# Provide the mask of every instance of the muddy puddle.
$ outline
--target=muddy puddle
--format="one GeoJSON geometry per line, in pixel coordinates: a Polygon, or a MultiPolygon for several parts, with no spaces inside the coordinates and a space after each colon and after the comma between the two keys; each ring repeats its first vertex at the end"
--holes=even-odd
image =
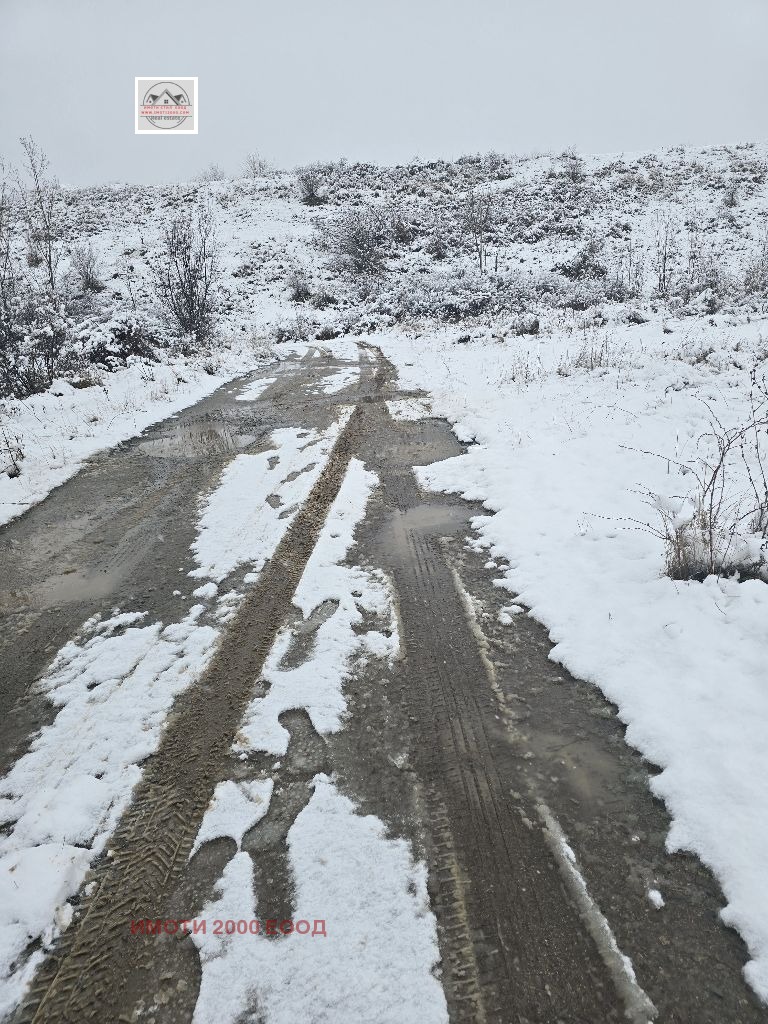
{"type": "Polygon", "coordinates": [[[216,423],[198,423],[180,422],[175,428],[159,437],[152,438],[138,442],[135,446],[135,451],[148,456],[157,458],[190,459],[209,456],[219,456],[239,452],[253,444],[257,439],[256,434],[238,433],[226,422],[216,423]]]}

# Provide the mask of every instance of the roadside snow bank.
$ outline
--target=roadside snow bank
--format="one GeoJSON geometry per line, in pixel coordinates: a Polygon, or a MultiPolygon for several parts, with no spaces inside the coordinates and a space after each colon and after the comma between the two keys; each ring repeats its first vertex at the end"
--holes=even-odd
{"type": "MultiPolygon", "coordinates": [[[[430,390],[434,413],[448,417],[460,439],[476,441],[466,454],[419,470],[422,485],[482,501],[493,515],[474,520],[482,545],[510,564],[499,581],[546,626],[555,645],[551,655],[575,675],[596,684],[618,707],[630,743],[663,769],[650,783],[673,817],[667,848],[693,851],[717,874],[727,899],[722,919],[740,931],[753,958],[744,971],[755,992],[768,1002],[768,817],[765,810],[765,781],[768,777],[766,654],[768,650],[768,585],[710,578],[704,583],[674,581],[664,576],[663,542],[636,522],[655,523],[646,494],[684,494],[690,484],[667,459],[644,455],[639,449],[682,461],[691,456],[713,410],[727,424],[747,419],[749,352],[735,353],[731,332],[707,328],[704,339],[716,358],[686,363],[663,349],[659,325],[648,325],[643,340],[621,364],[587,371],[571,367],[565,375],[545,371],[562,360],[567,340],[542,339],[535,355],[536,373],[520,374],[525,349],[493,343],[453,346],[448,339],[382,338],[382,349],[398,365],[403,385],[430,390]]],[[[744,326],[742,337],[758,340],[760,325],[744,326]]]]}

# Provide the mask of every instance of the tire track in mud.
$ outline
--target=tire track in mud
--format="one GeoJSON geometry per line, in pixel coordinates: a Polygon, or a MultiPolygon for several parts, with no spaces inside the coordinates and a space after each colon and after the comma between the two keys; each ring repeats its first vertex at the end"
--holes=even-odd
{"type": "Polygon", "coordinates": [[[565,885],[560,868],[540,829],[531,825],[534,809],[511,794],[519,775],[513,743],[441,540],[440,526],[411,513],[425,505],[408,460],[397,454],[397,428],[383,405],[368,406],[369,437],[394,439],[384,458],[371,453],[371,464],[379,474],[391,512],[367,549],[395,581],[405,658],[400,670],[410,715],[414,764],[422,784],[430,834],[430,893],[440,929],[446,992],[453,1022],[484,1024],[529,1024],[546,1021],[561,1024],[604,1024],[625,1019],[625,1007],[565,885]]]}
{"type": "Polygon", "coordinates": [[[145,764],[144,775],[111,841],[108,854],[96,870],[94,892],[83,902],[83,915],[40,968],[24,1003],[13,1019],[19,1024],[126,1020],[122,998],[132,978],[152,964],[154,939],[130,934],[130,920],[162,918],[187,860],[201,821],[215,787],[229,763],[230,747],[272,644],[291,607],[292,599],[358,443],[362,414],[358,405],[335,443],[326,466],[256,584],[247,592],[238,614],[223,635],[207,669],[199,681],[179,697],[166,726],[159,749],[145,764]]]}

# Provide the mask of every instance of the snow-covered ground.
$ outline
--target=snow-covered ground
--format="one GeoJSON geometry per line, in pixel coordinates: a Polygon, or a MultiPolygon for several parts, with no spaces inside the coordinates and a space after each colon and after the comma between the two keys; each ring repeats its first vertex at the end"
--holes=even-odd
{"type": "MultiPolygon", "coordinates": [[[[296,883],[296,921],[324,921],[324,935],[294,933],[274,941],[261,934],[195,935],[203,967],[201,988],[193,1019],[196,1024],[235,1024],[255,1001],[268,1024],[288,1024],[299,1017],[321,1024],[333,1024],[342,1014],[362,1024],[447,1024],[448,1016],[442,987],[432,971],[439,961],[435,920],[429,907],[424,864],[415,863],[407,841],[387,838],[384,824],[373,816],[362,816],[326,775],[315,776],[313,797],[291,827],[288,838],[290,860],[296,883]]],[[[236,920],[259,915],[259,894],[254,892],[252,864],[248,853],[238,852],[227,865],[218,886],[218,898],[205,907],[205,919],[236,920]]]]}
{"type": "MultiPolygon", "coordinates": [[[[583,335],[553,334],[541,340],[456,342],[456,331],[425,336],[383,335],[375,339],[398,368],[403,386],[427,390],[433,414],[449,418],[459,439],[471,443],[466,454],[417,471],[425,488],[452,491],[483,502],[489,514],[474,521],[482,545],[504,566],[496,582],[548,628],[555,646],[551,654],[576,676],[594,683],[617,705],[630,742],[663,771],[650,780],[654,792],[665,801],[673,820],[667,848],[693,851],[717,874],[727,900],[722,919],[740,931],[752,954],[745,974],[756,992],[768,1002],[768,889],[765,884],[768,842],[764,779],[768,778],[766,655],[768,640],[768,587],[764,581],[708,578],[702,582],[674,580],[665,575],[665,546],[659,535],[658,501],[691,494],[693,475],[686,469],[712,450],[711,423],[715,416],[727,427],[749,419],[750,369],[764,372],[768,323],[742,320],[687,324],[666,335],[662,322],[612,328],[610,338],[611,359],[595,369],[564,368],[586,344],[583,335]]],[[[732,465],[727,487],[737,493],[746,483],[744,466],[732,465]]],[[[603,331],[586,339],[599,347],[603,331]]]]}

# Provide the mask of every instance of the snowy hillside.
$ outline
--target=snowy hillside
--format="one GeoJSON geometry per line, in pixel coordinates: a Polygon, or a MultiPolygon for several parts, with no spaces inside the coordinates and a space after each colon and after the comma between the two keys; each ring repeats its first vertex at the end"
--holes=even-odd
{"type": "MultiPolygon", "coordinates": [[[[497,154],[388,168],[339,162],[288,173],[151,188],[114,185],[83,189],[51,187],[52,254],[57,263],[57,295],[45,285],[45,256],[14,200],[12,181],[7,184],[5,292],[12,274],[34,301],[12,342],[3,341],[3,402],[0,460],[9,477],[0,488],[4,521],[44,494],[48,465],[53,485],[92,451],[128,436],[176,406],[257,363],[268,341],[308,341],[395,328],[411,333],[452,325],[456,340],[505,339],[504,372],[516,379],[544,372],[539,355],[548,352],[549,370],[594,369],[643,356],[649,333],[636,327],[647,320],[658,328],[658,351],[673,364],[705,364],[717,371],[748,364],[768,302],[768,149],[753,144],[700,151],[681,148],[658,154],[582,158],[569,151],[559,156],[503,157],[497,154]],[[202,345],[174,335],[160,309],[155,285],[165,226],[202,208],[213,212],[217,242],[214,333],[202,345]],[[55,379],[45,398],[29,397],[55,379]],[[39,355],[55,341],[55,358],[39,355]],[[534,348],[516,338],[536,337],[534,348]]],[[[2,324],[13,317],[5,303],[2,324]]]]}

